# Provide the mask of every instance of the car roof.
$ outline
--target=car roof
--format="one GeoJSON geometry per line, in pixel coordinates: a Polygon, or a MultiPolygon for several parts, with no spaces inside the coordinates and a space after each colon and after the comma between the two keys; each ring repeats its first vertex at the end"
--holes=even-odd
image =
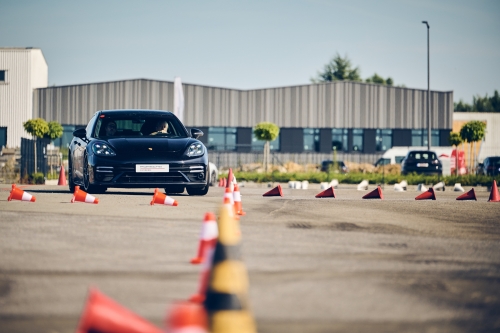
{"type": "Polygon", "coordinates": [[[175,115],[172,112],[164,110],[160,110],[138,109],[115,109],[113,110],[102,110],[98,111],[98,113],[108,115],[118,116],[123,115],[130,115],[130,114],[134,115],[147,116],[171,116],[175,115]]]}

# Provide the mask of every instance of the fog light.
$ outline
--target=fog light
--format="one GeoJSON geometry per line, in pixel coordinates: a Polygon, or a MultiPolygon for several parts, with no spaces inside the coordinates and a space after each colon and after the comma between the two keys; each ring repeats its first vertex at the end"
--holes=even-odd
{"type": "Polygon", "coordinates": [[[199,173],[198,175],[198,179],[200,179],[200,180],[205,178],[205,177],[204,173],[199,173]]]}

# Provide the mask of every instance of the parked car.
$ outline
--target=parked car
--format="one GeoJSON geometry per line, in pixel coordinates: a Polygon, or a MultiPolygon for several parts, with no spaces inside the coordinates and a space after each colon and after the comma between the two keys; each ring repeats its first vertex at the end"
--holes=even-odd
{"type": "Polygon", "coordinates": [[[500,174],[500,159],[499,155],[494,157],[489,157],[485,158],[483,162],[478,165],[478,168],[476,173],[479,175],[496,176],[500,174]]]}
{"type": "Polygon", "coordinates": [[[441,162],[434,151],[424,150],[412,150],[407,153],[401,164],[402,167],[401,172],[404,176],[410,173],[431,174],[442,175],[442,166],[441,162]]]}
{"type": "Polygon", "coordinates": [[[185,189],[189,195],[204,195],[208,192],[210,175],[207,150],[198,138],[204,134],[200,129],[192,128],[189,132],[173,113],[166,111],[142,110],[105,110],[96,112],[85,128],[78,129],[73,132],[74,137],[69,147],[68,172],[69,189],[73,192],[77,184],[86,192],[95,193],[106,191],[107,188],[164,188],[167,194],[174,193],[182,193],[185,189]]]}
{"type": "MultiPolygon", "coordinates": [[[[321,171],[326,172],[328,172],[331,167],[333,169],[334,163],[332,160],[323,160],[321,164],[321,171]]],[[[333,172],[348,173],[348,168],[343,161],[337,161],[338,168],[337,169],[337,170],[332,170],[333,172]]]]}

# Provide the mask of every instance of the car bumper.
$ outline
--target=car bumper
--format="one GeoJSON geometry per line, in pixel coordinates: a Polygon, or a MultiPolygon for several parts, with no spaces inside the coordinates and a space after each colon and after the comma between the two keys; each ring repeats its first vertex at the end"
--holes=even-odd
{"type": "Polygon", "coordinates": [[[99,157],[95,155],[89,156],[89,180],[92,185],[107,187],[124,188],[140,188],[163,187],[170,185],[181,185],[196,188],[202,188],[207,185],[208,169],[208,162],[205,155],[201,157],[187,160],[177,160],[129,161],[119,161],[108,158],[99,157]],[[136,172],[136,164],[168,164],[169,168],[168,172],[136,172]]]}

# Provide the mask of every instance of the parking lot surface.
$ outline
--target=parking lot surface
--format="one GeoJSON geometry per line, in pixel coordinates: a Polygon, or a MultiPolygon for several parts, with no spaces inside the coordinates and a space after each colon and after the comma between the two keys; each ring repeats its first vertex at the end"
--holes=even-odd
{"type": "MultiPolygon", "coordinates": [[[[245,216],[240,217],[243,259],[249,274],[249,297],[258,332],[500,332],[500,203],[487,203],[489,191],[477,191],[478,201],[455,201],[460,192],[436,192],[437,200],[416,201],[417,192],[412,188],[405,192],[395,192],[388,184],[384,189],[384,200],[362,200],[365,192],[346,185],[335,190],[336,198],[315,198],[320,186],[311,184],[308,190],[283,188],[284,197],[262,197],[270,188],[265,185],[248,184],[240,188],[245,216]]],[[[111,189],[104,194],[96,194],[100,204],[71,203],[72,194],[63,186],[24,186],[24,190],[36,196],[36,202],[7,201],[11,185],[0,185],[0,332],[75,332],[89,287],[96,287],[111,298],[160,327],[172,302],[189,298],[197,291],[200,267],[188,263],[196,254],[204,213],[210,211],[217,212],[222,202],[224,188],[212,187],[207,196],[173,195],[179,206],[150,205],[154,189],[111,189]]]]}

